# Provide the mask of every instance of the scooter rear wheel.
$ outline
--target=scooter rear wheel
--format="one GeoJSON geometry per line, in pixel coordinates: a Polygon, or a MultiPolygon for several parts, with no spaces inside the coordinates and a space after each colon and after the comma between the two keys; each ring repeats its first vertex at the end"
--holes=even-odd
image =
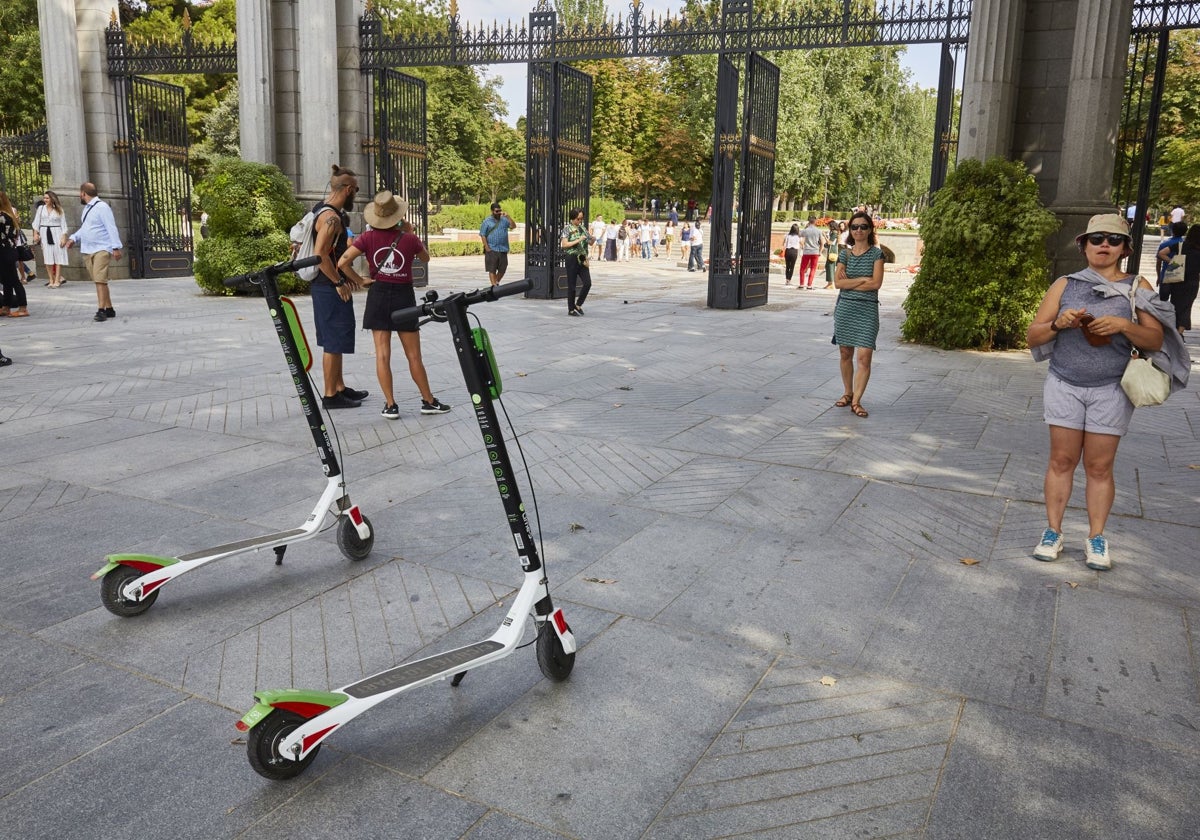
{"type": "Polygon", "coordinates": [[[360,537],[354,524],[348,516],[341,516],[337,529],[337,543],[339,548],[346,557],[353,561],[358,561],[366,558],[371,552],[373,546],[375,531],[369,519],[363,514],[363,520],[371,533],[365,540],[360,537]]]}
{"type": "Polygon", "coordinates": [[[572,671],[575,657],[575,653],[566,653],[556,632],[549,622],[544,622],[539,630],[536,645],[537,658],[540,669],[547,678],[554,681],[564,681],[572,671]]]}
{"type": "Polygon", "coordinates": [[[258,773],[266,778],[279,781],[293,778],[301,774],[314,760],[320,749],[319,745],[301,760],[297,761],[286,758],[279,751],[279,744],[306,720],[298,714],[275,709],[249,731],[247,738],[247,752],[250,765],[258,773]]]}
{"type": "Polygon", "coordinates": [[[130,617],[142,614],[154,604],[159,594],[156,589],[150,595],[139,601],[125,597],[121,592],[129,582],[141,576],[143,572],[127,565],[120,565],[101,578],[101,599],[104,607],[117,616],[130,617]]]}

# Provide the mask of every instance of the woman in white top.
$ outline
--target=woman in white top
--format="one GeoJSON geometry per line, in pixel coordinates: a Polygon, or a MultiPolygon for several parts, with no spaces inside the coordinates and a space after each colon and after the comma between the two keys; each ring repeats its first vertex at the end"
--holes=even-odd
{"type": "Polygon", "coordinates": [[[784,238],[783,247],[785,263],[785,285],[791,285],[792,279],[801,245],[800,231],[798,224],[793,224],[788,233],[784,238]]]}
{"type": "Polygon", "coordinates": [[[65,283],[61,278],[60,266],[68,265],[68,255],[65,245],[67,233],[65,214],[56,193],[48,190],[43,196],[42,203],[37,206],[32,224],[34,245],[41,243],[44,261],[50,278],[46,284],[52,288],[57,288],[65,283]]]}

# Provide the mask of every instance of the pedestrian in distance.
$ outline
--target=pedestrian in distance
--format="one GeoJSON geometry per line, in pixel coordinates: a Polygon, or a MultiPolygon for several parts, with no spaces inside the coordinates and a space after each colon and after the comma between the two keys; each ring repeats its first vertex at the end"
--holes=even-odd
{"type": "Polygon", "coordinates": [[[879,327],[879,302],[878,293],[883,281],[884,254],[876,241],[874,224],[869,214],[860,210],[852,215],[849,226],[851,244],[843,253],[845,260],[839,259],[835,276],[835,286],[839,291],[834,311],[834,343],[839,346],[839,367],[844,389],[843,396],[834,403],[838,407],[848,407],[857,417],[866,418],[868,413],[861,403],[869,380],[879,327]]]}
{"type": "Polygon", "coordinates": [[[800,229],[798,224],[794,222],[784,238],[783,245],[783,252],[785,263],[785,286],[790,286],[794,272],[801,245],[800,229]]]}
{"type": "Polygon", "coordinates": [[[490,205],[491,215],[482,222],[479,234],[483,243],[485,268],[492,286],[498,285],[507,271],[509,250],[509,231],[515,228],[515,224],[497,201],[490,205]]]}
{"type": "Polygon", "coordinates": [[[1081,459],[1085,470],[1088,534],[1084,548],[1085,565],[1095,570],[1109,570],[1113,563],[1105,529],[1115,496],[1113,468],[1121,437],[1128,431],[1134,408],[1120,384],[1134,347],[1147,353],[1165,352],[1171,375],[1186,383],[1187,373],[1187,351],[1173,327],[1174,314],[1170,306],[1155,295],[1149,283],[1122,270],[1121,261],[1132,253],[1129,225],[1119,213],[1094,215],[1076,241],[1087,262],[1087,268],[1054,281],[1042,300],[1025,337],[1036,361],[1050,360],[1043,392],[1044,420],[1049,427],[1050,451],[1044,479],[1044,497],[1047,525],[1032,555],[1040,561],[1055,561],[1063,551],[1064,513],[1072,493],[1074,474],[1081,459]],[[1137,319],[1131,319],[1131,296],[1136,283],[1137,319]]]}
{"type": "Polygon", "coordinates": [[[801,251],[800,272],[797,281],[798,289],[803,288],[811,291],[820,253],[826,242],[824,233],[816,225],[816,217],[810,215],[806,226],[800,234],[801,244],[801,251]]]}
{"type": "Polygon", "coordinates": [[[569,215],[569,223],[562,234],[560,245],[566,261],[567,295],[568,316],[584,316],[583,306],[591,287],[590,268],[588,262],[588,233],[585,223],[585,216],[583,208],[571,208],[569,215]]]}
{"type": "Polygon", "coordinates": [[[0,308],[0,316],[28,317],[26,292],[20,278],[18,267],[18,248],[20,229],[18,216],[5,191],[0,190],[0,283],[3,289],[3,302],[0,308]]]}
{"type": "Polygon", "coordinates": [[[110,263],[121,259],[122,246],[111,207],[98,196],[98,191],[94,183],[86,182],[80,186],[79,200],[84,207],[79,228],[66,238],[66,249],[77,245],[84,257],[84,263],[89,275],[95,286],[98,308],[93,320],[100,323],[115,317],[109,286],[110,263]]]}
{"type": "Polygon", "coordinates": [[[323,395],[322,404],[325,409],[357,408],[368,395],[368,391],[348,388],[344,379],[343,356],[354,353],[356,328],[352,292],[359,287],[355,279],[340,272],[338,266],[348,247],[349,212],[352,208],[359,188],[356,173],[344,167],[333,165],[327,195],[313,207],[314,254],[321,257],[317,276],[309,283],[317,341],[322,349],[323,395]]]}
{"type": "Polygon", "coordinates": [[[42,200],[35,211],[32,224],[34,245],[40,245],[43,253],[43,260],[48,272],[48,281],[44,284],[52,288],[58,288],[66,282],[61,276],[61,267],[67,265],[69,257],[66,247],[67,230],[65,213],[58,196],[54,191],[47,190],[43,195],[42,200]]]}
{"type": "Polygon", "coordinates": [[[703,234],[701,228],[701,222],[697,219],[693,224],[690,236],[689,244],[690,248],[688,267],[688,271],[704,271],[703,253],[702,249],[703,243],[703,234]]]}
{"type": "Polygon", "coordinates": [[[602,259],[605,242],[605,233],[607,225],[605,223],[602,214],[597,214],[592,223],[590,233],[592,246],[594,247],[594,259],[598,261],[602,259]]]}
{"type": "Polygon", "coordinates": [[[826,255],[825,267],[826,283],[823,289],[829,289],[834,287],[836,268],[839,258],[840,246],[840,233],[837,221],[830,219],[828,226],[828,230],[826,234],[826,255]]]}
{"type": "Polygon", "coordinates": [[[407,220],[408,204],[388,190],[378,192],[362,213],[370,228],[355,237],[338,261],[338,270],[358,286],[368,285],[353,267],[359,256],[365,255],[369,274],[373,281],[368,287],[362,327],[371,331],[376,353],[376,372],[385,403],[380,415],[389,420],[399,419],[400,412],[394,396],[391,362],[392,332],[396,331],[407,361],[410,375],[421,396],[420,413],[426,415],[446,413],[451,407],[441,402],[432,394],[422,357],[418,318],[413,318],[401,325],[394,325],[390,317],[395,310],[416,306],[412,272],[416,260],[428,264],[429,254],[424,243],[413,231],[413,225],[407,220]]]}

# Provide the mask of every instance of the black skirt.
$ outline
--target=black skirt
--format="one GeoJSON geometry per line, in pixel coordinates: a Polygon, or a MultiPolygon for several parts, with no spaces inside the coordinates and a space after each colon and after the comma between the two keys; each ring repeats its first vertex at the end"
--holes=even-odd
{"type": "Polygon", "coordinates": [[[415,316],[411,321],[398,326],[392,324],[391,313],[396,310],[414,306],[416,301],[414,288],[411,283],[397,283],[376,281],[368,289],[366,304],[364,308],[363,329],[387,331],[412,332],[418,331],[418,320],[415,316]]]}

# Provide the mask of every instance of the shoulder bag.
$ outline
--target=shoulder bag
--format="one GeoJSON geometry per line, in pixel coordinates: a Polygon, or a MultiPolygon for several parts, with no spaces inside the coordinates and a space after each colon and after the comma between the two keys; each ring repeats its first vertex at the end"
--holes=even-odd
{"type": "MultiPolygon", "coordinates": [[[[1168,374],[1155,367],[1149,358],[1142,355],[1136,347],[1132,347],[1130,359],[1120,382],[1122,389],[1135,407],[1158,405],[1164,402],[1170,394],[1170,378],[1168,374]]],[[[1136,309],[1136,290],[1141,278],[1134,278],[1130,290],[1131,320],[1136,324],[1138,320],[1136,309]]]]}
{"type": "Polygon", "coordinates": [[[1185,278],[1187,258],[1182,252],[1182,246],[1177,246],[1179,250],[1164,266],[1161,284],[1170,284],[1182,282],[1185,278]]]}

